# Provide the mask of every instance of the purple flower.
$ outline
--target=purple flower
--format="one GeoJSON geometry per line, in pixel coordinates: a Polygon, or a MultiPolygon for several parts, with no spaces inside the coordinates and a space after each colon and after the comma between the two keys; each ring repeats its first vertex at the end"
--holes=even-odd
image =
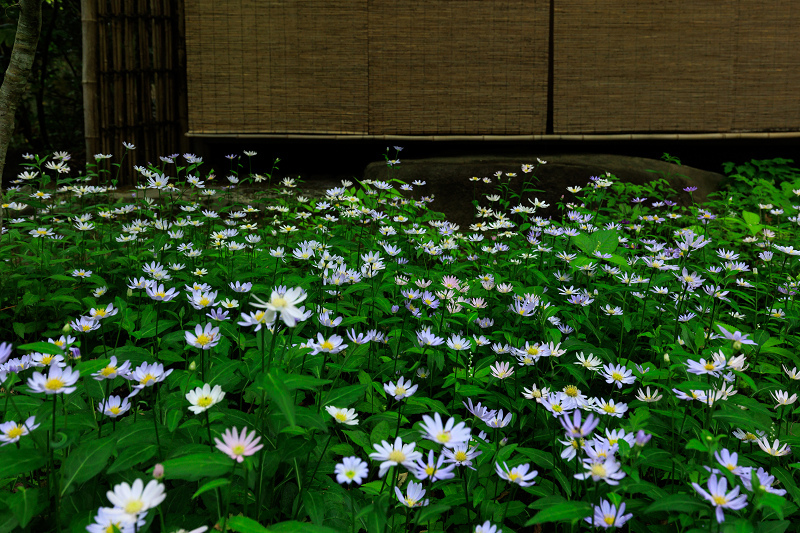
{"type": "Polygon", "coordinates": [[[593,414],[589,414],[586,420],[582,422],[581,412],[577,409],[573,414],[573,418],[571,421],[568,415],[559,419],[566,432],[568,438],[584,438],[591,434],[599,423],[599,418],[596,418],[593,414]]]}
{"type": "Polygon", "coordinates": [[[724,476],[719,478],[713,473],[708,480],[708,491],[704,490],[698,483],[692,483],[693,488],[716,508],[716,517],[719,524],[725,520],[723,509],[740,510],[747,506],[747,500],[746,495],[739,495],[740,487],[738,486],[731,491],[727,493],[727,480],[724,476]]]}

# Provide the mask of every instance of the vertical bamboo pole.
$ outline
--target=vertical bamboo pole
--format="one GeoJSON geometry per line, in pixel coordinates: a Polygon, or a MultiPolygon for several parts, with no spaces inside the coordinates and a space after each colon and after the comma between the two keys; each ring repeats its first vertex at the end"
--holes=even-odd
{"type": "Polygon", "coordinates": [[[97,0],[81,0],[82,52],[82,89],[84,113],[84,132],[87,161],[91,161],[94,154],[98,153],[100,133],[99,128],[98,97],[98,49],[97,0]]]}
{"type": "Polygon", "coordinates": [[[185,15],[185,5],[184,0],[176,0],[176,9],[173,13],[175,22],[173,26],[175,33],[176,47],[176,60],[173,65],[173,79],[175,80],[171,97],[175,100],[176,109],[173,118],[175,122],[175,133],[177,144],[181,152],[189,152],[189,139],[185,134],[188,130],[188,112],[187,93],[186,62],[185,15]]]}

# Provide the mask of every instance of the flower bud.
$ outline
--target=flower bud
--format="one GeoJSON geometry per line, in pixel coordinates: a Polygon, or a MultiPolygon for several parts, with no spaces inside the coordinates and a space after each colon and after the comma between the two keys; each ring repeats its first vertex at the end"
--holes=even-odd
{"type": "Polygon", "coordinates": [[[127,293],[127,297],[130,298],[133,294],[133,290],[129,288],[128,287],[127,293]]]}
{"type": "Polygon", "coordinates": [[[197,366],[195,361],[192,361],[189,365],[189,370],[193,372],[194,371],[196,370],[197,366]]]}
{"type": "Polygon", "coordinates": [[[153,473],[153,477],[157,480],[161,480],[164,476],[164,469],[163,464],[159,463],[154,466],[153,473]]]}
{"type": "Polygon", "coordinates": [[[62,328],[62,332],[66,334],[70,333],[72,330],[72,328],[69,323],[66,323],[62,328]]]}
{"type": "Polygon", "coordinates": [[[664,361],[667,363],[670,363],[670,359],[669,354],[665,353],[663,357],[664,357],[664,361]]]}
{"type": "Polygon", "coordinates": [[[736,351],[740,351],[742,347],[742,345],[741,341],[737,340],[738,341],[734,341],[733,345],[733,349],[736,351]]]}

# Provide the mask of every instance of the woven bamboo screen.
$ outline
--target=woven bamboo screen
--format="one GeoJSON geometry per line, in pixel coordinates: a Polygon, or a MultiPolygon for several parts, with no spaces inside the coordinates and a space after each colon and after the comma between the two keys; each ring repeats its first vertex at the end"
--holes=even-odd
{"type": "Polygon", "coordinates": [[[800,21],[800,6],[796,1],[782,0],[767,3],[756,0],[702,0],[660,3],[642,0],[555,0],[554,95],[554,133],[658,132],[716,132],[800,129],[800,106],[796,105],[800,73],[800,36],[796,29],[800,21]]]}
{"type": "Polygon", "coordinates": [[[795,105],[795,92],[800,83],[800,3],[795,0],[702,0],[666,3],[638,0],[294,0],[220,2],[209,0],[186,0],[189,135],[222,134],[488,135],[775,131],[800,130],[800,106],[795,105]]]}
{"type": "Polygon", "coordinates": [[[540,0],[523,0],[499,2],[479,0],[445,0],[381,1],[370,2],[369,21],[369,130],[375,134],[519,134],[544,131],[546,118],[549,2],[540,0]]]}
{"type": "Polygon", "coordinates": [[[85,60],[92,62],[85,89],[91,92],[85,102],[96,114],[92,121],[93,132],[87,127],[87,146],[90,158],[96,153],[113,154],[118,162],[124,150],[123,141],[133,143],[137,148],[128,157],[138,164],[158,161],[158,156],[167,155],[181,150],[185,143],[185,97],[183,63],[179,53],[183,48],[183,40],[180,29],[182,17],[181,4],[178,0],[94,0],[91,8],[96,10],[87,27],[97,37],[91,41],[96,50],[86,50],[85,60]]]}
{"type": "Polygon", "coordinates": [[[186,0],[187,56],[188,63],[187,74],[190,100],[189,119],[191,132],[211,133],[302,132],[363,133],[366,128],[367,108],[367,0],[242,1],[233,3],[205,0],[186,0]]]}
{"type": "Polygon", "coordinates": [[[545,130],[548,4],[542,0],[487,2],[483,0],[414,0],[410,1],[320,0],[215,2],[208,0],[186,0],[186,15],[190,134],[291,132],[296,133],[520,133],[545,130]]]}

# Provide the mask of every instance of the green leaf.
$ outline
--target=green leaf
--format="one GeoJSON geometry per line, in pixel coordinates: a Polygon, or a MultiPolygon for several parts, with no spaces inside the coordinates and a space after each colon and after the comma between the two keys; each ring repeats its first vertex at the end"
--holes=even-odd
{"type": "Polygon", "coordinates": [[[2,449],[2,461],[0,461],[0,479],[5,478],[12,477],[30,472],[45,465],[48,460],[29,449],[2,449]]]}
{"type": "Polygon", "coordinates": [[[269,529],[270,533],[338,533],[337,530],[327,527],[314,525],[306,522],[292,521],[287,521],[271,525],[269,529]]]}
{"type": "Polygon", "coordinates": [[[25,324],[18,322],[14,322],[13,325],[13,329],[17,336],[21,338],[24,338],[26,333],[25,330],[25,324]]]}
{"type": "Polygon", "coordinates": [[[243,516],[234,516],[229,519],[227,523],[231,530],[240,533],[270,533],[271,531],[264,527],[254,520],[243,516]]]}
{"type": "Polygon", "coordinates": [[[766,430],[770,429],[764,424],[752,413],[736,409],[723,409],[712,413],[712,419],[726,422],[734,426],[742,427],[744,429],[754,428],[766,431],[766,430]]]}
{"type": "Polygon", "coordinates": [[[178,323],[176,320],[160,320],[158,323],[158,332],[156,332],[156,322],[154,321],[147,324],[140,330],[132,333],[133,336],[139,339],[154,337],[155,336],[166,331],[178,323]]]}
{"type": "Polygon", "coordinates": [[[18,522],[16,518],[10,510],[0,510],[0,533],[9,533],[13,532],[17,530],[18,522]]]}
{"type": "Polygon", "coordinates": [[[44,510],[47,506],[47,502],[40,498],[40,489],[34,488],[27,489],[19,486],[16,492],[3,495],[4,502],[10,509],[12,513],[19,523],[20,526],[24,528],[29,523],[32,518],[44,510]]]}
{"type": "Polygon", "coordinates": [[[84,442],[75,449],[64,462],[61,470],[62,474],[61,485],[61,497],[65,495],[67,490],[73,483],[80,484],[90,479],[102,471],[115,449],[115,440],[113,436],[98,440],[92,440],[84,442]]]}
{"type": "Polygon", "coordinates": [[[191,454],[168,460],[162,462],[164,469],[165,479],[180,479],[188,481],[197,481],[206,477],[217,477],[230,473],[233,460],[224,454],[210,453],[199,453],[191,454]]]}
{"type": "Polygon", "coordinates": [[[64,350],[54,344],[47,342],[35,342],[18,346],[17,349],[22,350],[27,350],[39,352],[47,354],[56,355],[64,355],[64,350]]]}
{"type": "Polygon", "coordinates": [[[290,426],[296,426],[295,407],[293,400],[284,384],[277,379],[276,374],[271,371],[263,379],[259,380],[259,387],[266,391],[268,395],[276,404],[286,419],[290,426]]]}
{"type": "Polygon", "coordinates": [[[644,512],[646,514],[657,512],[667,512],[671,514],[677,512],[684,512],[689,513],[709,508],[706,504],[700,501],[696,498],[685,494],[673,494],[660,499],[649,506],[644,512]]]}
{"type": "Polygon", "coordinates": [[[172,433],[176,430],[183,416],[183,411],[173,409],[168,412],[166,416],[166,424],[169,432],[172,433]]]}
{"type": "Polygon", "coordinates": [[[447,512],[451,507],[448,505],[436,504],[432,504],[421,508],[418,512],[416,520],[419,523],[425,523],[428,521],[436,521],[442,513],[447,512]]]}
{"type": "Polygon", "coordinates": [[[325,503],[321,494],[313,491],[305,491],[303,498],[303,502],[306,510],[313,524],[318,525],[322,525],[325,518],[325,503]]]}
{"type": "Polygon", "coordinates": [[[132,449],[120,455],[111,465],[107,470],[106,473],[110,474],[127,470],[135,466],[152,458],[157,452],[158,446],[150,444],[145,446],[132,449]]]}
{"type": "Polygon", "coordinates": [[[743,211],[742,215],[744,220],[746,224],[751,225],[756,225],[760,223],[760,219],[758,214],[746,211],[743,211]]]}
{"type": "Polygon", "coordinates": [[[136,423],[130,425],[123,429],[118,426],[117,431],[117,446],[120,450],[132,446],[140,446],[147,443],[153,443],[155,440],[155,435],[153,431],[153,423],[141,420],[136,423]]]}
{"type": "Polygon", "coordinates": [[[360,399],[365,394],[366,386],[361,384],[349,385],[351,386],[342,387],[329,391],[324,397],[322,405],[325,406],[332,405],[341,408],[347,407],[360,399]]]}
{"type": "Polygon", "coordinates": [[[555,522],[579,520],[592,514],[592,508],[590,504],[586,502],[564,502],[547,508],[540,511],[532,518],[526,522],[525,527],[535,524],[550,522],[555,522]]]}
{"type": "Polygon", "coordinates": [[[213,490],[223,486],[227,485],[231,482],[229,478],[222,478],[208,481],[200,487],[193,495],[191,499],[195,499],[201,494],[210,490],[213,490]]]}

